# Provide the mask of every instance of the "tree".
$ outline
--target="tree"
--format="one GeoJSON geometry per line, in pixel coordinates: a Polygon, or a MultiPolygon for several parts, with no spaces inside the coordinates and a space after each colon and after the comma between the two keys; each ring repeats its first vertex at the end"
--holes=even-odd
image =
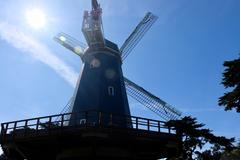
{"type": "Polygon", "coordinates": [[[220,160],[239,160],[240,158],[240,142],[237,147],[233,150],[230,152],[226,152],[222,154],[224,155],[222,155],[220,160]]]}
{"type": "MultiPolygon", "coordinates": [[[[193,157],[199,156],[203,156],[204,155],[200,152],[196,150],[198,149],[202,149],[204,145],[208,143],[217,146],[222,150],[227,151],[231,151],[234,149],[234,145],[232,143],[234,142],[234,138],[227,139],[227,138],[220,136],[216,136],[210,132],[213,132],[211,131],[212,130],[201,128],[205,126],[204,124],[200,123],[197,122],[196,118],[193,118],[189,116],[185,116],[187,117],[184,117],[180,120],[172,120],[166,123],[167,127],[172,127],[177,130],[177,131],[182,137],[183,142],[182,147],[182,151],[181,156],[177,159],[189,160],[193,160],[193,157]]],[[[207,153],[206,151],[205,154],[207,153]]]]}
{"type": "Polygon", "coordinates": [[[223,94],[223,96],[219,98],[219,105],[225,107],[225,110],[229,110],[236,109],[237,112],[240,112],[240,58],[230,61],[225,61],[223,65],[224,65],[225,69],[223,73],[223,75],[222,84],[226,87],[224,88],[229,88],[232,90],[223,94]]]}
{"type": "Polygon", "coordinates": [[[6,156],[3,154],[0,155],[0,160],[6,160],[6,156]]]}
{"type": "Polygon", "coordinates": [[[202,152],[196,152],[196,157],[197,155],[196,159],[199,160],[220,160],[221,157],[224,151],[223,151],[221,146],[217,144],[215,144],[215,145],[210,148],[211,149],[206,150],[201,153],[202,152]]]}

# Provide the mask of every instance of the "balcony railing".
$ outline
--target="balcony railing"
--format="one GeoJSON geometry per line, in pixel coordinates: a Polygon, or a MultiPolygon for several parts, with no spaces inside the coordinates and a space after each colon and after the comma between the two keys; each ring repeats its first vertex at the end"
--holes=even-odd
{"type": "Polygon", "coordinates": [[[155,120],[144,118],[133,116],[126,116],[109,113],[107,113],[96,111],[87,111],[85,112],[60,114],[48,116],[21,120],[3,123],[1,125],[1,134],[2,138],[7,135],[12,134],[23,133],[23,135],[27,135],[27,133],[36,134],[42,131],[61,130],[67,128],[85,128],[89,127],[98,128],[117,128],[122,129],[143,130],[153,132],[176,134],[176,131],[171,128],[166,126],[166,122],[155,120]],[[79,123],[71,123],[71,121],[77,122],[79,123]]]}

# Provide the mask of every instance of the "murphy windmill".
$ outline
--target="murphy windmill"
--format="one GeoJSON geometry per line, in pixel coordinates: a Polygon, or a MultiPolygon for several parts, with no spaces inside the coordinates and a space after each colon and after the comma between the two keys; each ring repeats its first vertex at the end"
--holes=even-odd
{"type": "Polygon", "coordinates": [[[179,154],[181,143],[181,136],[176,133],[178,132],[166,126],[164,121],[155,120],[139,117],[131,116],[128,103],[127,94],[160,116],[166,121],[179,118],[181,113],[164,101],[157,97],[123,76],[122,69],[122,65],[125,59],[157,19],[157,17],[149,12],[137,26],[119,49],[117,45],[104,37],[102,19],[102,10],[96,0],[92,0],[92,11],[84,11],[82,30],[88,45],[84,44],[64,33],[58,34],[54,39],[59,43],[79,56],[83,62],[82,72],[79,77],[69,112],[56,115],[41,117],[3,123],[1,125],[1,137],[0,142],[5,155],[11,160],[21,160],[25,159],[34,160],[54,160],[105,159],[120,159],[155,160],[161,158],[173,157],[179,154]]]}
{"type": "Polygon", "coordinates": [[[129,107],[126,92],[136,100],[166,120],[176,119],[180,116],[180,112],[162,100],[123,76],[121,67],[124,60],[129,54],[157,19],[156,16],[149,12],[141,21],[119,49],[117,45],[104,37],[102,19],[102,10],[96,0],[92,0],[92,12],[85,11],[83,18],[82,31],[85,37],[88,47],[67,34],[63,33],[58,34],[55,38],[55,40],[65,47],[81,57],[81,59],[84,63],[81,74],[79,78],[70,112],[77,112],[91,110],[96,110],[111,113],[115,113],[125,115],[130,115],[129,107]]]}

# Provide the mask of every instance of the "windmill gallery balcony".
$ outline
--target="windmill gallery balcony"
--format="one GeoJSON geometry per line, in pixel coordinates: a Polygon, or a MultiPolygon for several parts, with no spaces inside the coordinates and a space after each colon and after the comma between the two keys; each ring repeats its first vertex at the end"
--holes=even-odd
{"type": "MultiPolygon", "coordinates": [[[[9,157],[13,157],[17,159],[23,159],[26,157],[30,157],[33,159],[65,159],[69,152],[71,152],[71,156],[73,156],[72,152],[81,153],[81,157],[85,157],[93,156],[105,158],[105,153],[106,151],[108,156],[110,151],[112,158],[136,157],[151,159],[160,158],[170,154],[174,155],[177,154],[179,145],[181,140],[174,129],[165,126],[165,122],[133,116],[126,116],[100,112],[96,111],[86,111],[88,112],[72,113],[68,113],[15,121],[3,123],[1,125],[1,142],[4,153],[8,154],[9,157]],[[70,117],[77,117],[76,121],[81,122],[74,125],[69,125],[70,117]],[[132,127],[126,128],[121,127],[123,122],[131,124],[132,127]],[[119,149],[119,146],[125,146],[125,150],[119,149]],[[122,155],[118,153],[122,151],[122,155]]],[[[68,157],[67,159],[72,159],[68,157]]]]}

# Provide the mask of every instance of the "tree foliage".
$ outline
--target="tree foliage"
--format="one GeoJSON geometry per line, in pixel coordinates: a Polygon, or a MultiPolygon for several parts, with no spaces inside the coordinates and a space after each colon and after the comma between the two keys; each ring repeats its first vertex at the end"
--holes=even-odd
{"type": "Polygon", "coordinates": [[[225,108],[225,110],[229,110],[236,109],[237,112],[240,112],[240,58],[230,61],[225,61],[223,65],[224,65],[225,69],[223,73],[223,75],[222,84],[227,88],[231,89],[231,91],[224,93],[224,95],[223,96],[219,98],[219,105],[224,106],[225,108]]]}
{"type": "Polygon", "coordinates": [[[215,145],[210,148],[211,149],[206,150],[201,153],[202,152],[196,152],[196,159],[199,160],[220,160],[221,157],[223,152],[224,152],[224,151],[220,145],[216,144],[215,145]]]}
{"type": "Polygon", "coordinates": [[[234,138],[227,139],[227,138],[220,136],[215,136],[212,132],[211,130],[203,128],[205,125],[197,122],[196,118],[193,118],[189,116],[185,116],[187,117],[184,117],[180,120],[173,120],[169,121],[166,125],[170,127],[172,127],[177,130],[177,131],[182,137],[183,142],[182,145],[182,151],[181,156],[179,159],[189,160],[193,160],[193,157],[200,156],[198,157],[203,156],[207,154],[206,152],[204,153],[199,152],[198,150],[201,150],[206,143],[211,144],[217,147],[222,150],[226,151],[230,151],[234,149],[234,145],[232,143],[234,142],[234,138]]]}
{"type": "Polygon", "coordinates": [[[222,154],[224,155],[222,155],[220,160],[240,160],[240,142],[237,147],[233,150],[230,152],[226,152],[222,154]]]}
{"type": "Polygon", "coordinates": [[[6,156],[3,154],[0,155],[0,160],[7,160],[6,156]]]}

